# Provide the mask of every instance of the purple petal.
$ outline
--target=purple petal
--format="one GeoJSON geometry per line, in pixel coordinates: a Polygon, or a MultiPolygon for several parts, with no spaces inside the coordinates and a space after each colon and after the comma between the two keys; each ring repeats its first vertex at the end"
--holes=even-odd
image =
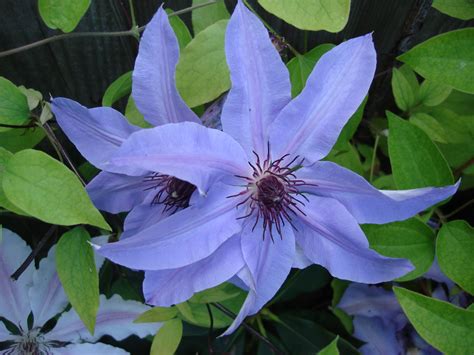
{"type": "Polygon", "coordinates": [[[351,171],[331,162],[321,161],[297,171],[298,178],[302,179],[309,185],[301,187],[301,191],[321,196],[326,196],[336,199],[343,204],[346,208],[356,219],[358,223],[364,223],[381,224],[406,219],[453,195],[460,184],[437,188],[431,187],[418,189],[393,191],[389,190],[378,190],[368,183],[365,179],[351,171]]]}
{"type": "Polygon", "coordinates": [[[144,199],[143,203],[133,208],[124,220],[124,230],[121,236],[121,240],[133,236],[159,222],[172,214],[171,211],[166,211],[166,205],[152,203],[156,195],[156,191],[148,191],[149,195],[144,199]]]}
{"type": "Polygon", "coordinates": [[[27,319],[30,312],[30,306],[28,296],[28,290],[31,286],[32,276],[34,269],[34,265],[30,265],[16,282],[10,276],[30,254],[31,250],[27,244],[16,234],[6,229],[3,229],[3,239],[0,244],[0,287],[1,293],[0,312],[0,316],[5,318],[17,325],[20,325],[23,329],[27,329],[27,319]]]}
{"type": "Polygon", "coordinates": [[[33,282],[32,286],[29,290],[29,297],[34,319],[34,326],[42,327],[46,322],[65,309],[69,303],[68,299],[66,295],[56,272],[55,255],[55,247],[50,249],[47,257],[42,259],[37,270],[34,271],[33,276],[33,282]]]}
{"type": "Polygon", "coordinates": [[[269,38],[268,32],[260,21],[239,1],[229,22],[226,33],[226,56],[231,75],[232,86],[224,106],[222,116],[222,123],[224,131],[234,137],[246,150],[248,155],[252,157],[252,149],[261,156],[267,153],[268,128],[280,111],[290,100],[291,87],[288,72],[279,55],[269,38]]]}
{"type": "Polygon", "coordinates": [[[252,233],[253,223],[248,222],[244,228],[241,235],[241,245],[243,256],[248,268],[252,281],[247,281],[247,283],[255,288],[250,290],[248,296],[235,320],[222,336],[228,335],[237,329],[246,316],[255,314],[274,296],[284,282],[290,271],[292,266],[295,253],[295,241],[293,232],[291,226],[287,225],[283,227],[282,233],[282,237],[276,235],[273,242],[267,235],[263,241],[262,239],[263,231],[260,223],[252,233]]]}
{"type": "Polygon", "coordinates": [[[86,188],[89,195],[95,206],[100,209],[112,213],[117,213],[131,210],[134,207],[142,203],[145,198],[149,193],[148,187],[144,180],[145,176],[131,176],[106,172],[101,172],[88,184],[86,188]]]}
{"type": "Polygon", "coordinates": [[[104,164],[123,142],[134,132],[138,131],[140,128],[129,124],[125,117],[120,113],[112,108],[104,107],[89,109],[72,100],[64,98],[55,98],[52,102],[51,108],[60,127],[85,158],[98,168],[103,169],[104,164]]]}
{"type": "Polygon", "coordinates": [[[206,128],[196,124],[187,122],[176,124],[169,124],[154,128],[141,131],[134,134],[123,144],[111,161],[116,167],[135,168],[158,172],[174,176],[197,186],[201,193],[205,193],[212,184],[224,178],[232,178],[236,175],[246,175],[250,169],[247,163],[246,156],[241,146],[227,134],[218,130],[206,128]]]}
{"type": "Polygon", "coordinates": [[[181,211],[142,231],[133,237],[103,246],[97,251],[102,255],[117,263],[134,269],[149,270],[160,270],[177,268],[192,264],[209,256],[223,243],[233,235],[241,230],[241,224],[236,220],[238,213],[235,207],[236,202],[226,197],[235,193],[236,189],[218,183],[215,188],[210,191],[208,196],[195,205],[181,211]]]}
{"type": "Polygon", "coordinates": [[[301,94],[283,109],[274,122],[270,130],[270,140],[274,155],[278,157],[288,153],[303,156],[309,163],[319,160],[327,155],[336,141],[342,128],[351,116],[357,110],[368,91],[376,68],[376,55],[371,34],[363,36],[352,39],[339,45],[322,56],[307,81],[306,85],[301,94]]]}
{"type": "Polygon", "coordinates": [[[62,314],[53,330],[45,335],[46,340],[51,341],[55,340],[65,342],[71,342],[86,341],[93,342],[105,335],[112,336],[115,340],[120,341],[131,335],[135,335],[143,337],[155,334],[160,327],[162,323],[144,323],[136,324],[132,322],[141,314],[151,308],[139,302],[133,301],[125,301],[118,295],[113,295],[109,300],[102,294],[100,297],[100,304],[97,316],[94,335],[91,335],[82,322],[75,311],[72,309],[62,314]]]}
{"type": "Polygon", "coordinates": [[[386,323],[377,317],[372,317],[370,318],[362,316],[356,316],[353,321],[354,327],[354,336],[367,343],[360,348],[359,349],[363,355],[397,355],[404,354],[405,351],[397,340],[396,333],[396,329],[394,323],[386,323]]]}
{"type": "Polygon", "coordinates": [[[195,293],[218,285],[228,280],[238,272],[244,265],[242,254],[240,250],[240,237],[236,235],[225,242],[213,253],[206,258],[193,264],[181,268],[175,269],[156,271],[149,271],[145,272],[145,279],[143,285],[143,290],[146,301],[149,304],[166,307],[183,302],[190,298],[195,293]]]}
{"type": "Polygon", "coordinates": [[[189,107],[184,102],[177,91],[175,81],[175,72],[179,57],[179,46],[174,32],[169,23],[167,13],[161,7],[149,23],[142,37],[133,73],[132,94],[137,107],[147,121],[156,126],[168,123],[174,123],[186,121],[200,123],[199,119],[189,107]]]}
{"type": "Polygon", "coordinates": [[[401,315],[404,319],[399,324],[398,330],[407,323],[407,319],[403,316],[403,312],[393,292],[386,290],[381,287],[365,285],[366,284],[351,283],[345,291],[337,307],[342,309],[348,314],[352,316],[378,317],[387,322],[390,322],[400,318],[401,315]]]}
{"type": "Polygon", "coordinates": [[[302,209],[306,216],[302,215],[298,216],[301,222],[297,227],[299,232],[295,232],[298,245],[302,248],[305,254],[311,261],[324,267],[335,277],[342,279],[365,283],[376,283],[393,280],[404,275],[413,270],[413,266],[408,260],[385,257],[370,249],[367,239],[354,218],[338,201],[330,198],[309,195],[307,204],[302,209]]]}
{"type": "Polygon", "coordinates": [[[55,348],[54,355],[82,355],[86,354],[89,355],[126,355],[130,353],[120,348],[114,347],[113,346],[101,343],[92,344],[86,343],[81,344],[70,344],[65,347],[59,348],[55,348]]]}

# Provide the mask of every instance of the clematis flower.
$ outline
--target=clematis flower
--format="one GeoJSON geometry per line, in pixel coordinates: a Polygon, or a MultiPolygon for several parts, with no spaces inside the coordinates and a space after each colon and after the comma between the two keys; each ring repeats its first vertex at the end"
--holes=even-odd
{"type": "MultiPolygon", "coordinates": [[[[161,323],[147,324],[134,324],[133,321],[142,313],[150,308],[136,301],[124,301],[120,296],[115,295],[108,299],[104,296],[100,295],[100,303],[94,335],[90,334],[74,310],[72,309],[61,314],[55,326],[49,331],[43,326],[53,318],[65,310],[69,303],[60,282],[55,267],[54,246],[46,258],[42,259],[37,270],[31,264],[16,282],[9,277],[24,259],[30,254],[31,250],[19,236],[7,229],[3,229],[3,239],[0,243],[0,283],[1,289],[0,312],[0,319],[7,319],[10,323],[9,329],[0,321],[0,354],[36,354],[73,355],[77,354],[100,355],[120,355],[128,353],[122,349],[105,344],[96,342],[104,335],[109,335],[118,340],[122,340],[133,334],[142,337],[155,334],[160,327],[161,323]],[[28,325],[28,318],[32,312],[33,317],[32,326],[28,325]]],[[[104,258],[98,257],[95,262],[100,265],[104,258]]],[[[99,238],[94,238],[95,243],[105,242],[99,238]]]]}
{"type": "MultiPolygon", "coordinates": [[[[392,355],[415,353],[422,355],[436,355],[441,353],[424,341],[409,322],[397,300],[393,292],[379,287],[353,283],[348,286],[337,306],[353,317],[354,336],[366,343],[359,349],[362,354],[372,355],[376,354],[383,355],[392,355]]],[[[442,286],[438,285],[434,290],[432,296],[443,301],[448,301],[457,305],[458,296],[449,297],[442,286]]]]}
{"type": "Polygon", "coordinates": [[[250,291],[238,316],[225,334],[231,333],[247,315],[255,314],[279,289],[293,266],[303,268],[313,263],[325,266],[334,277],[365,283],[376,283],[394,279],[412,270],[412,265],[407,260],[384,257],[372,250],[358,223],[384,223],[405,219],[450,196],[456,191],[457,186],[398,191],[379,191],[358,175],[331,162],[321,161],[330,151],[343,127],[367,94],[376,66],[376,55],[370,34],[347,41],[328,52],[318,62],[301,94],[291,101],[289,76],[264,27],[254,15],[239,1],[227,27],[225,49],[232,82],[221,116],[223,131],[207,128],[191,122],[168,124],[131,134],[111,158],[107,166],[133,174],[133,169],[159,171],[195,185],[201,196],[195,194],[188,207],[126,239],[99,248],[99,253],[117,263],[135,269],[145,270],[144,292],[147,303],[164,306],[182,302],[198,291],[215,286],[227,280],[245,283],[250,291]]]}
{"type": "MultiPolygon", "coordinates": [[[[125,221],[123,238],[155,223],[171,213],[188,206],[190,197],[195,190],[195,186],[187,182],[159,172],[133,168],[130,174],[124,168],[114,169],[104,164],[131,134],[142,129],[131,124],[120,112],[108,107],[102,107],[89,109],[72,100],[64,98],[55,98],[52,102],[52,110],[60,127],[85,158],[102,171],[87,185],[87,190],[93,202],[99,209],[112,213],[131,211],[125,221]]],[[[177,91],[175,83],[175,70],[179,57],[179,46],[165,11],[161,7],[148,25],[142,37],[133,73],[132,95],[137,107],[151,125],[158,126],[169,123],[184,122],[201,123],[200,119],[184,102],[177,91]]],[[[214,115],[205,115],[204,124],[216,127],[220,124],[214,115]]]]}

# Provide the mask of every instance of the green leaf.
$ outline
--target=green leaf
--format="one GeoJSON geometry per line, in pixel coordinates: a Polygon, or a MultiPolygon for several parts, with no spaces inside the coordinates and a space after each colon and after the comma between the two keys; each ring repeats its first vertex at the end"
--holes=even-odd
{"type": "Polygon", "coordinates": [[[337,345],[339,338],[339,336],[337,336],[329,345],[324,348],[319,352],[318,351],[318,355],[339,355],[339,351],[337,345]]]}
{"type": "Polygon", "coordinates": [[[134,125],[144,128],[149,128],[153,126],[145,120],[143,115],[139,112],[136,106],[132,96],[130,96],[127,103],[125,111],[125,115],[129,122],[134,125]]]}
{"type": "Polygon", "coordinates": [[[29,110],[32,110],[36,108],[41,100],[43,99],[41,92],[38,91],[33,89],[27,88],[21,85],[22,86],[18,86],[18,89],[24,94],[27,99],[29,110]]]}
{"type": "Polygon", "coordinates": [[[3,174],[5,167],[9,160],[13,155],[12,153],[5,149],[0,147],[0,206],[8,210],[20,215],[29,215],[23,211],[16,206],[8,200],[4,193],[2,184],[3,174]]]}
{"type": "Polygon", "coordinates": [[[117,101],[131,92],[132,80],[132,72],[130,71],[122,75],[109,85],[104,94],[102,101],[102,105],[110,107],[117,101]]]}
{"type": "Polygon", "coordinates": [[[178,310],[174,307],[153,307],[153,308],[141,314],[138,318],[134,320],[134,323],[150,323],[161,322],[170,320],[174,318],[178,315],[178,310]]]}
{"type": "Polygon", "coordinates": [[[105,229],[111,230],[99,211],[94,207],[85,190],[73,172],[56,160],[42,152],[28,149],[17,153],[6,163],[2,184],[6,197],[19,208],[32,216],[51,224],[70,225],[85,223],[105,229]]]}
{"type": "Polygon", "coordinates": [[[39,12],[43,20],[48,27],[52,29],[59,29],[66,33],[73,31],[90,6],[90,0],[39,0],[38,3],[39,12]]]}
{"type": "Polygon", "coordinates": [[[474,3],[470,0],[434,0],[433,4],[432,6],[441,12],[453,17],[465,20],[469,20],[474,18],[474,3]]]}
{"type": "Polygon", "coordinates": [[[3,132],[0,131],[0,146],[8,150],[13,153],[26,149],[32,148],[38,144],[45,136],[44,131],[38,127],[39,128],[19,129],[13,129],[3,132]]]}
{"type": "Polygon", "coordinates": [[[429,137],[433,141],[442,143],[446,143],[449,138],[449,133],[447,133],[444,127],[440,123],[437,119],[428,114],[422,112],[418,112],[409,117],[409,122],[418,127],[424,131],[429,137]]]}
{"type": "Polygon", "coordinates": [[[338,164],[355,172],[360,175],[363,175],[363,168],[358,151],[349,142],[345,142],[345,144],[340,147],[334,148],[328,155],[324,160],[332,161],[338,164]]]}
{"type": "Polygon", "coordinates": [[[447,109],[459,115],[470,115],[474,114],[474,95],[464,93],[453,89],[451,93],[448,97],[442,104],[442,108],[447,109]]]}
{"type": "MultiPolygon", "coordinates": [[[[219,1],[214,4],[200,8],[195,9],[192,13],[192,24],[195,35],[211,25],[221,20],[225,19],[229,19],[230,16],[224,1],[219,1]]],[[[192,5],[194,6],[209,2],[207,0],[193,0],[192,5]]]]}
{"type": "Polygon", "coordinates": [[[297,1],[277,0],[258,0],[259,3],[269,12],[282,19],[292,25],[300,29],[314,31],[325,30],[333,33],[341,31],[347,23],[349,17],[350,7],[350,0],[301,0],[297,1]]]}
{"type": "Polygon", "coordinates": [[[332,44],[322,44],[312,49],[303,55],[298,55],[290,60],[287,64],[287,68],[290,74],[290,79],[292,87],[292,97],[297,96],[303,89],[306,83],[307,79],[315,66],[320,57],[335,46],[332,44]]]}
{"type": "Polygon", "coordinates": [[[399,189],[408,189],[431,186],[443,186],[453,184],[453,177],[450,169],[446,161],[440,151],[423,131],[419,128],[402,119],[390,112],[387,113],[389,124],[389,135],[388,140],[389,154],[394,180],[399,189]]]}
{"type": "Polygon", "coordinates": [[[77,227],[62,235],[56,247],[56,267],[59,278],[69,300],[72,306],[86,326],[90,333],[94,333],[96,317],[99,306],[99,281],[94,258],[94,253],[92,247],[89,243],[91,239],[87,231],[82,227],[77,227]]]}
{"type": "Polygon", "coordinates": [[[400,70],[394,68],[392,74],[392,78],[391,82],[394,98],[397,105],[402,111],[409,111],[415,104],[416,98],[415,93],[413,89],[408,80],[400,70]]]}
{"type": "Polygon", "coordinates": [[[347,122],[343,128],[334,146],[335,149],[343,149],[355,133],[362,119],[366,103],[367,103],[368,96],[366,96],[356,111],[347,122]]]}
{"type": "MultiPolygon", "coordinates": [[[[30,116],[30,112],[27,99],[20,89],[7,79],[0,77],[0,123],[14,125],[22,125],[26,123],[30,116]]],[[[11,130],[8,128],[0,127],[0,132],[11,130]]]]}
{"type": "Polygon", "coordinates": [[[197,34],[195,38],[183,49],[179,62],[176,69],[176,83],[179,91],[184,100],[191,108],[208,102],[216,98],[230,88],[230,81],[229,72],[225,58],[224,45],[225,30],[229,20],[221,20],[197,34]]]}
{"type": "Polygon", "coordinates": [[[442,103],[451,94],[452,88],[429,80],[425,80],[421,85],[419,93],[419,99],[423,105],[430,106],[436,106],[442,103]]]}
{"type": "Polygon", "coordinates": [[[402,288],[394,287],[394,291],[403,310],[410,322],[423,339],[443,353],[460,355],[465,354],[472,354],[472,349],[474,349],[474,312],[462,309],[449,303],[430,298],[402,288]]]}
{"type": "Polygon", "coordinates": [[[474,229],[465,221],[459,220],[444,224],[439,232],[436,245],[437,257],[441,270],[451,279],[459,285],[465,290],[474,295],[474,272],[471,266],[474,255],[474,229]]]}
{"type": "Polygon", "coordinates": [[[371,248],[383,255],[390,257],[408,259],[414,265],[415,269],[404,276],[399,278],[398,281],[409,281],[421,276],[428,271],[432,264],[435,256],[435,236],[432,230],[425,224],[417,219],[413,218],[404,221],[391,223],[382,225],[369,224],[363,225],[363,229],[368,239],[371,248]]]}
{"type": "Polygon", "coordinates": [[[239,288],[230,283],[227,282],[220,285],[197,293],[193,295],[189,302],[194,303],[200,303],[202,304],[216,302],[221,302],[238,296],[244,292],[239,288]]]}
{"type": "Polygon", "coordinates": [[[174,319],[166,322],[163,325],[158,331],[155,336],[153,340],[150,352],[150,355],[173,355],[177,349],[181,341],[183,330],[183,325],[181,319],[174,319]]]}
{"type": "MultiPolygon", "coordinates": [[[[174,31],[177,38],[180,50],[187,46],[192,39],[191,33],[190,32],[185,23],[181,20],[179,16],[170,16],[172,17],[168,17],[170,24],[174,31]]],[[[169,9],[170,8],[166,9],[166,13],[169,14],[173,12],[173,11],[169,9]]]]}
{"type": "Polygon", "coordinates": [[[474,93],[474,28],[468,28],[449,32],[433,37],[426,41],[416,46],[409,51],[398,57],[399,60],[410,65],[418,73],[425,78],[441,84],[451,86],[458,90],[469,93],[474,93]]]}

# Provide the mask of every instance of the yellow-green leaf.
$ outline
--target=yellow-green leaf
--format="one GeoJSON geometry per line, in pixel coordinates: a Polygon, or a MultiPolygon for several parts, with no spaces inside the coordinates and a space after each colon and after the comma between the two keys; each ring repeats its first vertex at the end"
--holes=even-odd
{"type": "Polygon", "coordinates": [[[38,3],[39,12],[43,20],[47,26],[53,29],[59,29],[66,33],[74,30],[90,6],[90,0],[39,0],[38,3]]]}
{"type": "Polygon", "coordinates": [[[176,70],[176,81],[177,87],[183,99],[190,107],[194,107],[209,102],[217,97],[230,88],[230,81],[229,72],[225,58],[224,43],[225,32],[228,20],[221,20],[197,34],[195,38],[183,49],[176,70]]]}
{"type": "MultiPolygon", "coordinates": [[[[210,5],[195,9],[192,13],[192,23],[195,35],[211,25],[221,20],[226,19],[230,17],[229,13],[223,0],[222,0],[210,5]]],[[[195,6],[210,2],[207,0],[193,0],[192,5],[195,6]]]]}
{"type": "MultiPolygon", "coordinates": [[[[27,98],[18,87],[8,80],[0,76],[0,124],[20,125],[24,124],[28,121],[30,112],[28,104],[27,98]]],[[[10,130],[10,128],[0,127],[0,132],[10,130]]]]}
{"type": "Polygon", "coordinates": [[[150,355],[173,355],[177,349],[180,343],[182,337],[183,329],[183,325],[181,319],[174,319],[166,322],[163,325],[158,331],[155,336],[153,340],[150,355]]]}
{"type": "Polygon", "coordinates": [[[62,235],[56,247],[56,267],[60,281],[72,306],[86,326],[90,333],[94,333],[96,317],[99,306],[99,281],[94,258],[94,253],[92,247],[89,243],[91,239],[87,231],[81,227],[77,227],[62,235]]]}
{"type": "Polygon", "coordinates": [[[48,223],[61,225],[90,224],[104,229],[111,230],[99,211],[94,207],[81,183],[71,170],[48,155],[40,151],[28,149],[18,152],[9,159],[6,165],[2,182],[3,189],[7,198],[16,206],[30,215],[48,223]]]}
{"type": "Polygon", "coordinates": [[[434,0],[433,4],[432,6],[441,12],[453,17],[465,20],[469,20],[474,18],[474,2],[471,0],[434,0]]]}
{"type": "Polygon", "coordinates": [[[269,12],[280,18],[299,29],[312,31],[325,30],[329,32],[339,32],[344,28],[348,21],[350,9],[350,0],[294,0],[290,1],[286,0],[258,0],[259,3],[269,12]]]}
{"type": "Polygon", "coordinates": [[[138,318],[134,320],[134,323],[150,323],[161,322],[170,320],[174,318],[178,315],[178,310],[174,307],[153,307],[153,308],[141,314],[138,318]]]}

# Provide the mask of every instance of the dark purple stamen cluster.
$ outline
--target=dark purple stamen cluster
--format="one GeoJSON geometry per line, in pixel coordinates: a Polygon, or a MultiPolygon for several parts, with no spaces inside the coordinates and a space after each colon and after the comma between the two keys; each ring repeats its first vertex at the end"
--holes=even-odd
{"type": "Polygon", "coordinates": [[[146,184],[150,184],[152,185],[145,190],[158,189],[156,194],[152,201],[152,204],[164,204],[165,206],[164,212],[171,211],[173,213],[180,209],[188,208],[191,196],[197,187],[187,182],[168,175],[158,173],[154,173],[144,178],[146,184]]]}
{"type": "Polygon", "coordinates": [[[268,148],[267,158],[262,163],[258,154],[254,152],[256,159],[256,164],[249,163],[253,171],[252,177],[236,176],[247,181],[246,189],[240,193],[229,197],[248,195],[238,206],[248,203],[249,212],[238,219],[242,219],[255,216],[255,221],[252,230],[254,230],[259,221],[262,220],[263,226],[263,239],[267,230],[273,242],[273,230],[275,229],[282,239],[282,227],[288,222],[296,229],[292,221],[292,216],[298,213],[305,214],[300,207],[305,204],[295,196],[300,196],[307,200],[305,196],[300,193],[298,188],[308,184],[304,181],[297,178],[294,173],[295,169],[302,164],[303,160],[297,163],[299,155],[284,165],[284,160],[288,158],[288,154],[272,162],[268,148]]]}

